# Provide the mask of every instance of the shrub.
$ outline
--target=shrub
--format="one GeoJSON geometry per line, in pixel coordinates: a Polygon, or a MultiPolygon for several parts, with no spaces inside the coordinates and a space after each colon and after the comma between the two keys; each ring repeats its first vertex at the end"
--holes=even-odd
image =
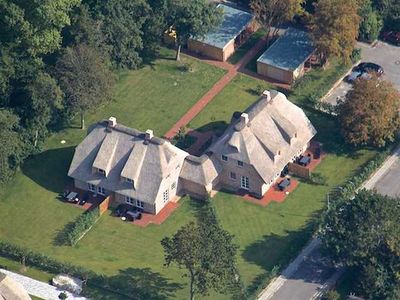
{"type": "Polygon", "coordinates": [[[179,71],[184,72],[194,72],[194,68],[192,63],[188,62],[189,63],[184,63],[179,65],[178,68],[179,71]]]}
{"type": "Polygon", "coordinates": [[[327,179],[325,176],[320,173],[312,173],[310,179],[310,183],[318,185],[326,185],[327,179]]]}
{"type": "Polygon", "coordinates": [[[322,297],[323,300],[339,300],[340,298],[340,294],[335,290],[330,290],[326,291],[322,297]]]}
{"type": "Polygon", "coordinates": [[[87,232],[92,226],[96,223],[100,216],[98,208],[94,209],[84,213],[77,218],[68,232],[66,232],[66,240],[70,246],[74,246],[87,232]]]}
{"type": "Polygon", "coordinates": [[[68,298],[67,294],[65,292],[61,292],[58,297],[59,299],[64,300],[68,298]]]}
{"type": "Polygon", "coordinates": [[[360,59],[361,61],[361,48],[357,48],[353,49],[351,56],[350,57],[350,58],[353,64],[354,63],[355,63],[359,61],[360,59]]]}

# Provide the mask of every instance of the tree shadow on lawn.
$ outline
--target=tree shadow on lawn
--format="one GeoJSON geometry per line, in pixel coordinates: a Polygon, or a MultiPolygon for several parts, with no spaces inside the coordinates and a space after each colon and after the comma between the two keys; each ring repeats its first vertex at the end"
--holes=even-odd
{"type": "Polygon", "coordinates": [[[117,275],[104,278],[104,282],[98,283],[91,282],[91,286],[95,285],[99,287],[98,289],[89,288],[85,290],[85,296],[86,296],[92,299],[110,300],[119,299],[145,299],[154,300],[169,299],[175,296],[176,291],[183,288],[181,284],[171,281],[163,276],[159,273],[153,271],[149,268],[140,269],[138,268],[128,268],[120,271],[117,275]],[[117,291],[115,293],[107,292],[107,290],[117,291]],[[129,294],[130,298],[126,298],[129,294]],[[120,296],[116,293],[120,293],[120,296]]]}
{"type": "Polygon", "coordinates": [[[316,213],[314,219],[298,230],[294,231],[286,231],[285,235],[270,234],[265,236],[261,239],[252,244],[246,246],[242,253],[243,259],[249,263],[259,265],[264,271],[264,273],[257,275],[252,281],[250,285],[246,287],[247,293],[250,295],[254,295],[261,287],[265,287],[271,279],[277,275],[276,273],[281,271],[295,258],[310,239],[317,225],[317,215],[316,213]]]}
{"type": "Polygon", "coordinates": [[[36,155],[32,156],[25,161],[21,168],[24,175],[25,175],[41,186],[45,189],[52,192],[58,193],[62,192],[68,180],[67,175],[68,169],[71,162],[75,147],[68,147],[48,150],[36,155]]]}

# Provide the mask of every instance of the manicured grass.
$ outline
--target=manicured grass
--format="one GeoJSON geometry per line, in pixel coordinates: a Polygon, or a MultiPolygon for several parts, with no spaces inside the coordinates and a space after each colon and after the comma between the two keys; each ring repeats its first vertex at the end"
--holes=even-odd
{"type": "MultiPolygon", "coordinates": [[[[83,210],[60,202],[55,198],[67,181],[66,175],[75,145],[83,138],[85,132],[78,129],[69,128],[51,137],[46,144],[43,152],[27,160],[13,182],[6,185],[0,199],[0,238],[44,253],[57,259],[86,267],[130,285],[134,289],[151,291],[155,298],[171,298],[182,299],[187,297],[187,279],[181,277],[182,271],[174,267],[167,268],[163,266],[164,260],[160,240],[175,233],[181,226],[194,219],[196,208],[188,198],[180,200],[181,206],[161,226],[153,225],[143,228],[124,223],[118,219],[105,214],[86,236],[75,247],[57,246],[54,242],[57,232],[80,214],[83,210]],[[62,139],[67,140],[66,144],[59,144],[62,139]]],[[[215,198],[216,211],[224,228],[231,232],[240,247],[239,262],[240,274],[248,293],[254,293],[265,280],[274,266],[283,266],[296,255],[298,251],[308,240],[319,211],[324,207],[326,191],[351,175],[352,171],[373,155],[373,151],[355,151],[343,145],[335,120],[318,112],[307,110],[309,116],[319,132],[317,138],[324,143],[325,148],[330,154],[316,170],[328,177],[328,186],[316,186],[303,183],[281,204],[273,203],[264,208],[244,201],[236,196],[220,192],[215,198]]],[[[94,114],[88,115],[87,123],[113,115],[122,123],[144,130],[151,127],[157,133],[164,133],[224,72],[186,57],[193,63],[195,73],[182,73],[176,69],[175,61],[168,59],[158,60],[154,66],[121,75],[117,90],[117,101],[109,104],[94,114]]],[[[259,84],[267,89],[267,83],[239,74],[190,124],[190,128],[215,129],[221,131],[226,127],[234,111],[242,111],[259,97],[259,84]]],[[[313,80],[289,95],[292,101],[301,104],[316,86],[329,82],[317,76],[313,80]]],[[[101,294],[89,290],[93,299],[102,299],[101,294]]],[[[211,299],[225,299],[225,296],[212,294],[211,299]]],[[[164,50],[168,58],[173,57],[172,52],[164,50]]]]}
{"type": "Polygon", "coordinates": [[[242,46],[235,50],[235,52],[228,60],[229,63],[234,64],[238,63],[243,56],[263,37],[264,37],[266,33],[265,29],[261,28],[251,35],[251,36],[242,46]]]}
{"type": "Polygon", "coordinates": [[[271,88],[271,86],[264,81],[255,79],[243,74],[239,73],[232,81],[229,85],[224,88],[213,100],[213,101],[206,106],[205,109],[190,122],[189,127],[203,131],[214,130],[218,133],[221,133],[229,123],[233,113],[236,111],[243,111],[252,103],[257,100],[263,89],[271,88]]]}

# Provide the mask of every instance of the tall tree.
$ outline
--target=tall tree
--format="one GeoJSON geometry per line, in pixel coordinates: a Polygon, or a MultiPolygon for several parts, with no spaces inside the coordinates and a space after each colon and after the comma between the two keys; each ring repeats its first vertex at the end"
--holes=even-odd
{"type": "Polygon", "coordinates": [[[168,24],[176,31],[177,39],[177,45],[176,60],[179,61],[180,59],[181,46],[185,44],[190,37],[202,37],[222,22],[222,13],[214,4],[204,0],[194,0],[190,1],[184,0],[170,0],[168,24]]]}
{"type": "Polygon", "coordinates": [[[377,39],[382,28],[383,24],[382,20],[377,11],[373,8],[370,0],[359,0],[359,9],[358,13],[361,18],[359,33],[358,39],[364,41],[368,42],[372,42],[377,39]]]}
{"type": "Polygon", "coordinates": [[[212,210],[207,209],[202,220],[199,224],[192,222],[182,227],[172,238],[166,237],[161,242],[164,249],[166,265],[168,266],[175,263],[181,268],[185,268],[187,272],[186,276],[189,277],[189,285],[190,299],[193,300],[196,293],[206,295],[209,289],[211,288],[219,292],[225,292],[231,289],[233,285],[238,279],[235,258],[237,250],[237,246],[233,244],[233,236],[221,228],[218,223],[212,210]]]}
{"type": "Polygon", "coordinates": [[[280,25],[285,22],[293,20],[294,16],[303,13],[303,8],[304,0],[253,0],[250,2],[250,6],[259,24],[260,24],[266,29],[267,33],[267,38],[269,38],[271,31],[272,27],[276,27],[273,36],[276,35],[280,25]]]}
{"type": "Polygon", "coordinates": [[[400,118],[399,114],[400,104],[400,97],[399,92],[395,89],[391,83],[379,80],[376,76],[372,75],[370,80],[358,79],[355,83],[353,89],[347,93],[346,100],[338,105],[338,116],[342,132],[347,142],[354,145],[369,145],[377,147],[382,147],[388,142],[393,141],[400,128],[400,118]]]}
{"type": "Polygon", "coordinates": [[[360,292],[368,299],[400,299],[400,232],[398,224],[400,217],[400,200],[382,196],[373,192],[363,190],[357,194],[353,200],[343,199],[336,199],[324,217],[320,232],[320,236],[326,250],[336,262],[353,269],[356,273],[355,277],[358,282],[360,292]]]}
{"type": "Polygon", "coordinates": [[[81,0],[35,0],[29,1],[7,0],[2,0],[0,3],[0,14],[2,17],[0,21],[0,26],[2,29],[0,35],[0,39],[2,43],[11,44],[27,51],[30,55],[34,56],[51,53],[60,48],[61,38],[61,32],[62,28],[70,23],[69,14],[72,8],[79,4],[81,0]]]}
{"type": "Polygon", "coordinates": [[[104,62],[101,55],[94,49],[84,44],[81,44],[76,46],[67,48],[61,58],[57,61],[56,68],[61,88],[65,95],[65,105],[71,113],[80,113],[81,117],[81,129],[85,128],[84,114],[89,110],[93,110],[106,101],[111,99],[112,95],[112,87],[114,82],[114,78],[112,73],[104,62]]]}
{"type": "Polygon", "coordinates": [[[313,40],[322,61],[325,62],[329,57],[333,56],[340,57],[343,61],[348,62],[356,41],[358,35],[360,18],[358,15],[358,6],[356,0],[319,0],[315,5],[315,12],[312,19],[311,32],[313,40]]]}
{"type": "Polygon", "coordinates": [[[20,162],[22,153],[22,143],[20,139],[18,117],[9,111],[8,110],[0,109],[0,140],[2,141],[0,144],[0,182],[5,182],[11,177],[13,172],[20,162]]]}

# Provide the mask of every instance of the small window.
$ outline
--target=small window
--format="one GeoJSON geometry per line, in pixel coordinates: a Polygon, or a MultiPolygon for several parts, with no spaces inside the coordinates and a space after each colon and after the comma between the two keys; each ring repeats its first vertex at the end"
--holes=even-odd
{"type": "Polygon", "coordinates": [[[98,172],[103,175],[107,175],[106,174],[105,170],[101,169],[98,169],[98,172]]]}
{"type": "Polygon", "coordinates": [[[94,192],[96,192],[96,188],[94,184],[90,184],[89,182],[88,186],[88,190],[94,192]]]}
{"type": "Polygon", "coordinates": [[[180,168],[180,164],[179,163],[176,167],[176,169],[180,168]]]}
{"type": "Polygon", "coordinates": [[[238,166],[242,167],[243,165],[243,161],[237,161],[238,166]]]}
{"type": "Polygon", "coordinates": [[[169,190],[168,189],[164,191],[163,195],[163,199],[164,203],[168,201],[169,199],[169,190]]]}
{"type": "Polygon", "coordinates": [[[294,137],[297,138],[297,133],[296,134],[295,132],[294,137]]]}
{"type": "Polygon", "coordinates": [[[140,208],[144,208],[144,202],[140,201],[141,200],[136,200],[136,206],[140,208]]]}
{"type": "Polygon", "coordinates": [[[105,195],[105,189],[103,187],[99,186],[97,188],[97,192],[102,195],[105,195]]]}
{"type": "Polygon", "coordinates": [[[133,183],[133,179],[129,178],[125,178],[125,181],[129,183],[133,183]]]}
{"type": "Polygon", "coordinates": [[[279,157],[281,155],[281,151],[279,149],[277,154],[278,154],[279,157]]]}
{"type": "Polygon", "coordinates": [[[128,196],[125,196],[125,202],[129,204],[134,205],[135,204],[134,199],[128,196]]]}
{"type": "Polygon", "coordinates": [[[223,161],[228,161],[228,157],[224,155],[221,156],[221,157],[223,161]]]}
{"type": "Polygon", "coordinates": [[[236,180],[236,173],[232,172],[230,172],[230,177],[232,180],[236,180]]]}
{"type": "Polygon", "coordinates": [[[176,187],[176,182],[173,182],[171,186],[171,188],[173,191],[176,187]]]}

